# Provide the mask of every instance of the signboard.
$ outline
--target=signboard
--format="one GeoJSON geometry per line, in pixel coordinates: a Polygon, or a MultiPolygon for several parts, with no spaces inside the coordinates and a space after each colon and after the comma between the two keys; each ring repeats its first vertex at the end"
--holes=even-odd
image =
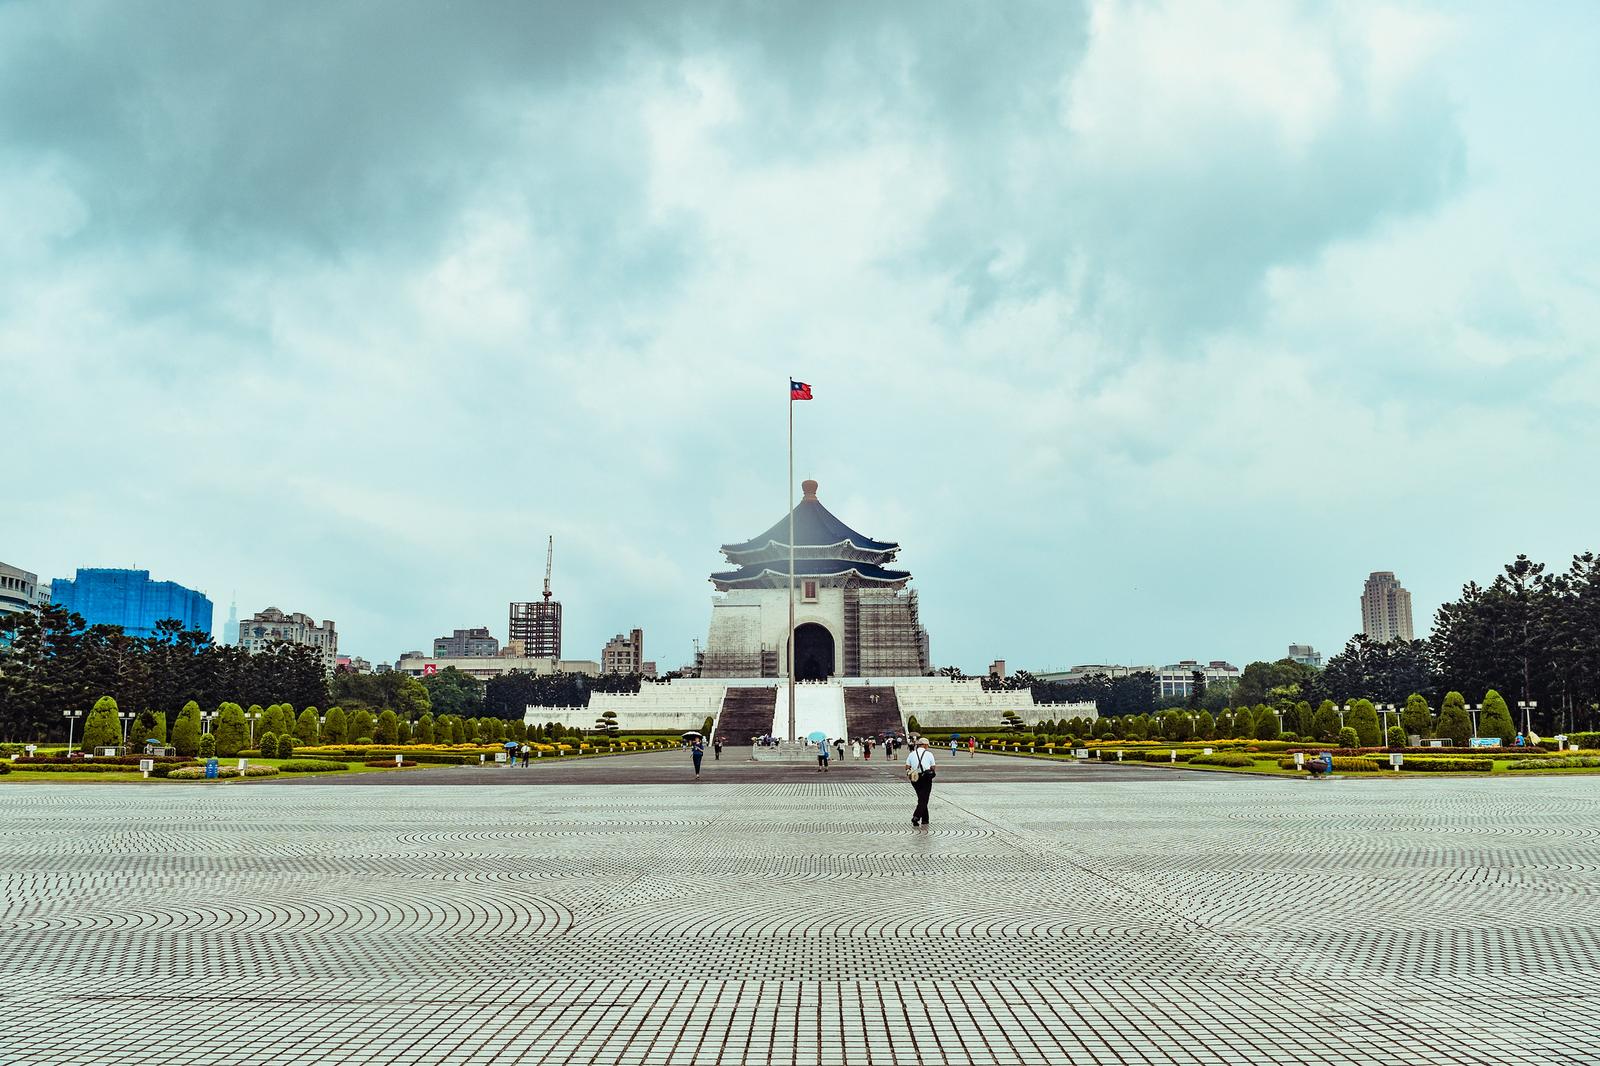
{"type": "Polygon", "coordinates": [[[213,757],[207,760],[205,766],[205,777],[208,779],[216,779],[219,774],[219,763],[218,759],[213,757]]]}
{"type": "Polygon", "coordinates": [[[1390,760],[1392,769],[1399,771],[1404,763],[1404,753],[1395,752],[1390,754],[1390,760]]]}
{"type": "Polygon", "coordinates": [[[142,773],[148,775],[154,768],[154,760],[148,758],[139,760],[139,768],[142,773]]]}
{"type": "Polygon", "coordinates": [[[498,752],[495,756],[495,760],[497,764],[505,764],[507,761],[507,754],[504,752],[498,752]]]}
{"type": "Polygon", "coordinates": [[[239,771],[241,776],[243,776],[248,764],[248,760],[244,758],[240,758],[238,761],[237,768],[239,771]]]}
{"type": "Polygon", "coordinates": [[[437,674],[437,663],[425,663],[423,666],[423,676],[433,676],[437,674]]]}
{"type": "Polygon", "coordinates": [[[1474,748],[1481,747],[1498,747],[1501,743],[1500,738],[1496,737],[1475,737],[1470,739],[1469,746],[1474,748]]]}

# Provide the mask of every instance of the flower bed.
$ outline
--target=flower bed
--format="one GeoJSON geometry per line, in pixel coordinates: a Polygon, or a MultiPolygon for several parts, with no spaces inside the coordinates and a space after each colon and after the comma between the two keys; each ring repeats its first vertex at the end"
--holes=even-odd
{"type": "Polygon", "coordinates": [[[1187,760],[1192,765],[1213,765],[1218,766],[1240,768],[1253,766],[1255,762],[1249,755],[1238,752],[1215,752],[1211,754],[1200,753],[1187,760]]]}
{"type": "MultiPolygon", "coordinates": [[[[250,765],[242,772],[236,767],[219,769],[218,778],[260,777],[275,776],[280,773],[277,767],[258,765],[250,765]]],[[[166,776],[173,780],[205,780],[205,768],[201,766],[191,766],[175,769],[166,776]]]]}
{"type": "MultiPolygon", "coordinates": [[[[1379,772],[1382,768],[1377,760],[1367,758],[1351,757],[1341,757],[1336,755],[1333,759],[1333,772],[1342,773],[1358,773],[1379,772]]],[[[1279,768],[1292,770],[1297,768],[1293,758],[1279,759],[1278,764],[1279,768]]]]}
{"type": "Polygon", "coordinates": [[[347,763],[327,760],[307,759],[290,759],[279,764],[278,770],[283,773],[322,773],[347,771],[349,767],[347,763]]]}
{"type": "Polygon", "coordinates": [[[1489,758],[1446,758],[1438,759],[1416,758],[1406,756],[1401,769],[1410,772],[1491,772],[1493,768],[1493,760],[1489,758]]]}

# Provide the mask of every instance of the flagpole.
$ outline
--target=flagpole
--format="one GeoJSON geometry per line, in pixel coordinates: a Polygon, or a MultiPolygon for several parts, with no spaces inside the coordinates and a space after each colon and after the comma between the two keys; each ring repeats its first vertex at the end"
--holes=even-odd
{"type": "Polygon", "coordinates": [[[787,650],[788,738],[791,743],[797,742],[795,707],[795,646],[794,642],[795,622],[794,596],[795,582],[794,512],[793,443],[793,413],[794,393],[792,375],[790,381],[788,445],[789,557],[788,584],[788,631],[787,650]]]}

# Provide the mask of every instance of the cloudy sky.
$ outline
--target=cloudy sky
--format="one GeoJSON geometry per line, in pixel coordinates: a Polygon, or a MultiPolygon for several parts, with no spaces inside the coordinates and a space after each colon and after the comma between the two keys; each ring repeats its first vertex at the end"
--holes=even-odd
{"type": "Polygon", "coordinates": [[[1600,544],[1600,494],[1595,491],[1600,325],[1600,11],[1593,4],[989,3],[150,3],[0,3],[0,386],[9,474],[0,515],[0,559],[50,577],[84,566],[139,566],[210,593],[220,631],[229,599],[336,619],[343,650],[389,660],[455,627],[486,624],[503,638],[507,600],[536,597],[551,532],[571,656],[596,657],[605,637],[637,624],[663,668],[686,660],[707,623],[717,545],[757,534],[785,511],[786,376],[812,382],[818,399],[797,406],[797,476],[818,478],[824,503],[865,534],[903,542],[938,661],[977,670],[995,656],[1036,670],[1083,662],[1278,658],[1291,640],[1333,651],[1359,626],[1358,591],[1369,570],[1393,569],[1413,592],[1421,630],[1438,603],[1522,551],[1556,562],[1600,544]]]}

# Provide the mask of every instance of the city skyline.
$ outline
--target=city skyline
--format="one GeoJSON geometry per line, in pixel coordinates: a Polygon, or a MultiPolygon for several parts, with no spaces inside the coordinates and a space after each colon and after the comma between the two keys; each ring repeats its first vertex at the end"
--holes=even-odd
{"type": "Polygon", "coordinates": [[[1375,569],[1403,576],[1420,636],[1465,582],[1489,583],[1520,551],[1553,565],[1599,546],[1600,500],[1578,491],[1600,438],[1600,324],[1592,312],[1600,146],[1578,134],[1599,100],[1600,18],[1585,4],[1518,10],[1448,5],[1117,4],[660,9],[619,4],[560,20],[534,5],[479,19],[451,10],[328,3],[287,16],[262,7],[192,6],[182,29],[142,4],[19,3],[0,10],[0,190],[13,220],[0,242],[0,358],[11,465],[0,559],[48,581],[86,567],[137,566],[255,613],[271,605],[337,622],[341,650],[388,661],[456,628],[487,625],[502,640],[508,602],[540,599],[545,538],[553,533],[565,656],[593,658],[616,632],[642,627],[663,671],[688,660],[705,631],[716,545],[762,527],[799,492],[783,482],[788,377],[814,387],[796,415],[796,465],[862,533],[904,539],[935,664],[1063,669],[1078,663],[1278,659],[1292,642],[1335,654],[1356,630],[1350,591],[1375,569]]]}

